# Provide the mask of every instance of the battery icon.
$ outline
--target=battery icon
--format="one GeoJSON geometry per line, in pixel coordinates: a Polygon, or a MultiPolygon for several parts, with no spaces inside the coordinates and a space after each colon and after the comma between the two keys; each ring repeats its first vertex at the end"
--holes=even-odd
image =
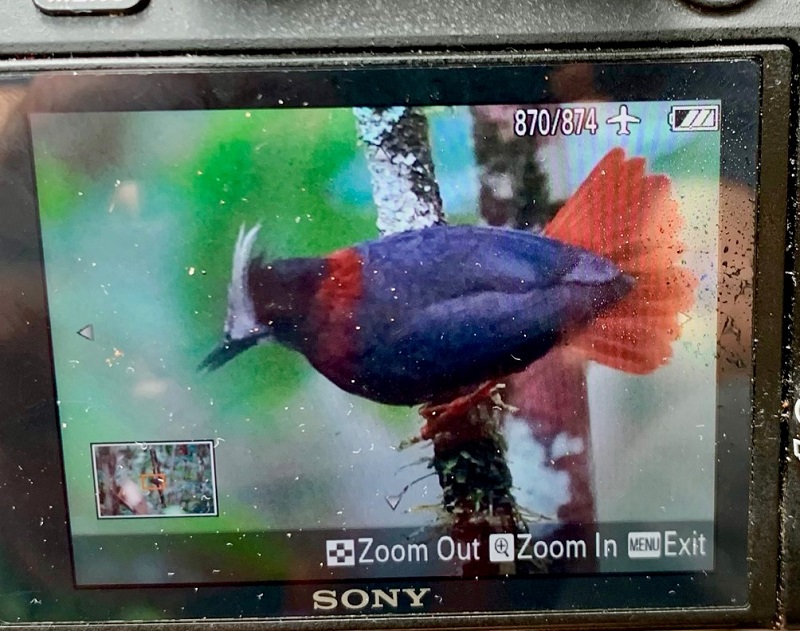
{"type": "Polygon", "coordinates": [[[720,106],[716,104],[714,105],[680,105],[672,106],[668,116],[668,120],[671,131],[676,132],[707,131],[719,131],[720,127],[720,106]]]}

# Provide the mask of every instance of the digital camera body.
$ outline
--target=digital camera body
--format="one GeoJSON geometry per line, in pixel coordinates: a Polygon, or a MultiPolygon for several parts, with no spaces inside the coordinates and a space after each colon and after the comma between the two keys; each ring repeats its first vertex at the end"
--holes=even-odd
{"type": "Polygon", "coordinates": [[[800,411],[796,383],[797,64],[800,6],[785,0],[608,2],[396,3],[157,0],[0,0],[0,480],[0,620],[11,627],[49,624],[132,628],[162,624],[242,628],[773,628],[800,624],[800,411]]]}

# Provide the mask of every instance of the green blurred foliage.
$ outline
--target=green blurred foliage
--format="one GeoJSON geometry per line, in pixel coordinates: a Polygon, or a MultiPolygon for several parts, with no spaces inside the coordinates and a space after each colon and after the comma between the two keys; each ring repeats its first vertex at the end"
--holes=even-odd
{"type": "MultiPolygon", "coordinates": [[[[222,243],[233,244],[240,226],[262,225],[258,246],[268,258],[324,255],[336,249],[376,236],[375,217],[332,199],[327,190],[331,178],[357,151],[355,128],[349,109],[331,110],[285,111],[224,112],[209,113],[210,123],[199,151],[182,165],[174,177],[175,185],[192,192],[195,204],[207,210],[197,214],[182,232],[181,243],[191,264],[201,270],[201,282],[179,282],[187,302],[198,314],[186,324],[195,328],[198,338],[207,338],[209,347],[217,340],[208,338],[209,331],[221,331],[227,302],[215,291],[213,304],[209,304],[209,287],[226,288],[230,274],[232,248],[218,247],[222,243]]],[[[235,389],[227,391],[228,398],[240,400],[248,399],[255,405],[271,404],[291,394],[305,371],[305,360],[297,354],[276,345],[245,356],[227,368],[241,378],[231,380],[235,389]],[[245,377],[256,370],[268,375],[269,387],[255,393],[245,377]]]]}
{"type": "MultiPolygon", "coordinates": [[[[687,176],[696,177],[702,177],[713,180],[718,180],[720,171],[720,154],[718,142],[710,142],[702,136],[686,144],[680,146],[671,152],[659,155],[652,162],[651,170],[656,173],[669,173],[673,181],[679,182],[687,176]]],[[[717,138],[710,138],[711,141],[717,138]]]]}
{"type": "Polygon", "coordinates": [[[55,222],[69,218],[74,207],[76,194],[90,187],[92,182],[88,175],[70,168],[69,164],[45,154],[40,159],[37,155],[37,192],[42,222],[55,222]]]}

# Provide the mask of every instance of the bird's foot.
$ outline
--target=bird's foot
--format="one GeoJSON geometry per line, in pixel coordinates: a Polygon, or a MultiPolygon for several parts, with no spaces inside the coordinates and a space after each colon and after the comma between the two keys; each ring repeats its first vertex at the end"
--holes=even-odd
{"type": "Polygon", "coordinates": [[[400,451],[407,449],[425,440],[421,435],[416,435],[409,438],[405,439],[401,441],[397,448],[400,451]]]}
{"type": "Polygon", "coordinates": [[[474,391],[466,395],[459,397],[448,403],[436,405],[423,405],[420,409],[420,414],[426,421],[418,437],[422,440],[429,440],[446,431],[458,431],[459,425],[463,427],[463,419],[468,416],[469,412],[480,403],[486,403],[506,409],[512,409],[503,402],[498,392],[506,387],[494,381],[490,381],[483,384],[474,391]]]}
{"type": "Polygon", "coordinates": [[[499,383],[488,393],[492,401],[497,408],[513,413],[519,412],[519,408],[504,401],[501,395],[501,391],[505,390],[507,384],[499,383]]]}
{"type": "Polygon", "coordinates": [[[523,507],[518,507],[518,514],[520,519],[526,524],[548,522],[554,522],[557,518],[554,516],[548,515],[523,507]]]}

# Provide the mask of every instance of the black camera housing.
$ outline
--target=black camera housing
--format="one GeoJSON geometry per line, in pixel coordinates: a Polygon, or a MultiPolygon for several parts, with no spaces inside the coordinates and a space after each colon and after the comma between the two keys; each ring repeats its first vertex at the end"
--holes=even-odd
{"type": "MultiPolygon", "coordinates": [[[[533,4],[510,0],[500,5],[404,2],[369,6],[353,1],[276,3],[242,0],[208,3],[191,0],[159,0],[117,11],[102,7],[96,16],[84,4],[76,16],[62,10],[43,12],[34,3],[0,0],[0,74],[55,70],[184,73],[198,70],[308,69],[352,67],[434,67],[571,62],[602,63],[712,60],[754,56],[761,60],[763,70],[760,140],[754,312],[752,456],[749,490],[747,606],[660,610],[627,608],[549,613],[521,612],[465,615],[414,615],[302,618],[215,622],[230,629],[269,626],[273,628],[442,628],[542,626],[572,628],[592,626],[672,627],[800,625],[800,456],[793,440],[800,437],[800,418],[794,418],[797,379],[795,342],[800,336],[795,310],[795,278],[800,272],[800,257],[796,257],[798,92],[796,68],[800,33],[800,7],[790,0],[695,4],[664,0],[647,3],[580,0],[550,0],[533,4]]],[[[2,519],[2,528],[42,532],[49,543],[40,550],[57,566],[67,537],[63,518],[45,518],[42,524],[2,519]]],[[[24,472],[4,483],[19,486],[46,479],[48,463],[41,463],[42,472],[24,472]]],[[[37,499],[35,490],[29,495],[27,516],[37,514],[37,499]]],[[[7,422],[0,433],[25,431],[13,422],[7,422]]]]}

